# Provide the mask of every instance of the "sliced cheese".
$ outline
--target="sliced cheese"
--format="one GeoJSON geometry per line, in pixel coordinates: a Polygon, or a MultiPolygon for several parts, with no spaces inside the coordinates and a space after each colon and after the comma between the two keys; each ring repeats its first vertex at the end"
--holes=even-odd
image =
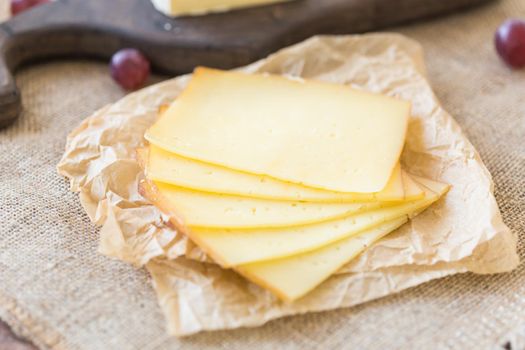
{"type": "Polygon", "coordinates": [[[404,143],[410,108],[409,102],[356,90],[346,86],[313,81],[300,81],[272,75],[253,75],[199,68],[195,72],[190,84],[178,99],[146,133],[145,137],[152,144],[181,156],[238,170],[331,191],[355,193],[376,193],[384,189],[398,161],[404,143]]]}
{"type": "MultiPolygon", "coordinates": [[[[184,227],[205,228],[231,228],[235,229],[260,228],[271,228],[301,225],[329,220],[390,205],[382,202],[336,203],[300,202],[298,201],[280,201],[211,193],[193,190],[155,181],[147,180],[141,183],[141,188],[146,197],[152,197],[162,202],[161,209],[169,213],[175,213],[184,227]]],[[[147,151],[143,148],[137,150],[137,156],[140,166],[144,169],[147,151]]],[[[144,171],[148,173],[147,166],[144,171]]]]}
{"type": "Polygon", "coordinates": [[[377,241],[398,228],[408,221],[407,216],[402,217],[365,231],[354,237],[350,237],[326,246],[314,251],[285,258],[245,265],[237,266],[236,270],[250,280],[272,291],[284,300],[293,301],[305,295],[329,277],[344,265],[349,262],[377,241]]]}
{"type": "Polygon", "coordinates": [[[267,176],[255,175],[185,158],[152,145],[149,148],[149,154],[146,169],[146,174],[149,179],[191,189],[208,192],[280,200],[327,202],[388,201],[400,201],[421,198],[424,192],[413,182],[407,186],[404,185],[402,173],[400,166],[396,166],[385,189],[377,194],[343,193],[333,192],[316,189],[274,179],[267,176]]]}
{"type": "Polygon", "coordinates": [[[412,180],[411,179],[407,172],[403,170],[401,170],[401,176],[403,183],[404,195],[405,193],[404,201],[411,201],[419,199],[422,199],[424,196],[424,192],[420,186],[412,180]],[[411,182],[406,181],[407,177],[411,182]]]}
{"type": "Polygon", "coordinates": [[[176,16],[193,15],[200,15],[212,12],[222,12],[234,9],[262,5],[271,4],[291,0],[152,0],[155,7],[160,11],[169,16],[178,17],[176,16]]]}
{"type": "MultiPolygon", "coordinates": [[[[344,217],[339,219],[308,225],[270,229],[241,230],[192,228],[186,231],[192,240],[196,243],[217,262],[226,267],[234,266],[286,257],[314,250],[345,238],[353,236],[365,230],[390,220],[415,213],[435,202],[448,190],[449,186],[444,184],[424,179],[420,179],[425,185],[425,197],[422,199],[393,206],[344,217]]],[[[162,203],[157,202],[157,206],[163,207],[162,203]]],[[[169,207],[166,211],[169,215],[169,207]]]]}
{"type": "Polygon", "coordinates": [[[214,194],[191,190],[155,181],[154,185],[159,197],[163,198],[165,202],[164,206],[169,213],[176,213],[186,226],[197,229],[198,228],[271,228],[301,225],[334,219],[360,212],[372,210],[387,205],[380,202],[350,203],[327,203],[278,201],[227,195],[214,194]]]}
{"type": "Polygon", "coordinates": [[[162,114],[168,110],[170,106],[169,104],[163,104],[158,107],[158,115],[159,117],[163,115],[162,114]]]}
{"type": "Polygon", "coordinates": [[[419,199],[423,197],[424,193],[420,186],[417,182],[413,180],[411,175],[410,175],[404,171],[402,171],[402,178],[405,195],[405,200],[412,200],[419,199]]]}

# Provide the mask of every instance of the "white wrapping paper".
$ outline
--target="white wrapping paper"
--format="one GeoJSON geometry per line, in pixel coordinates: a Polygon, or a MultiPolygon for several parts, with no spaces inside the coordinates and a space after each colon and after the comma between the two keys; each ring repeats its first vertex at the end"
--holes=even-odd
{"type": "Polygon", "coordinates": [[[413,109],[406,146],[402,156],[403,167],[411,173],[451,184],[452,188],[445,198],[392,234],[375,245],[306,297],[292,304],[283,303],[270,293],[248,282],[233,272],[214,265],[194,244],[167,224],[167,218],[138,194],[138,181],[142,175],[135,159],[135,148],[144,145],[143,133],[155,120],[158,107],[174,100],[188,82],[188,76],[167,81],[132,94],[92,115],[69,135],[65,153],[58,167],[59,172],[70,179],[72,190],[80,193],[80,200],[94,223],[101,226],[100,252],[139,266],[146,266],[152,276],[161,306],[167,317],[169,331],[176,335],[187,335],[201,331],[260,325],[270,320],[287,315],[345,307],[362,303],[433,279],[460,272],[495,273],[510,271],[520,263],[516,251],[516,238],[503,223],[493,193],[492,181],[478,154],[454,120],[439,104],[424,76],[423,52],[418,44],[402,36],[393,34],[371,34],[359,36],[316,37],[282,51],[242,69],[246,72],[268,72],[351,85],[358,88],[400,97],[412,101],[413,109]]]}

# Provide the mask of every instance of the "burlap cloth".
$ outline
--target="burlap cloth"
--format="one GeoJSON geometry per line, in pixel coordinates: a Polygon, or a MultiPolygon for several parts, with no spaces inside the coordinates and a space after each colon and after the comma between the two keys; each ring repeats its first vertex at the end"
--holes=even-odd
{"type": "MultiPolygon", "coordinates": [[[[44,64],[21,71],[17,76],[26,108],[22,118],[14,126],[0,134],[0,317],[43,349],[97,349],[258,348],[367,348],[371,349],[430,348],[498,348],[510,342],[515,349],[525,348],[525,267],[521,267],[511,274],[489,276],[461,275],[434,281],[393,296],[353,308],[282,319],[254,329],[206,333],[180,340],[165,336],[164,320],[145,272],[97,253],[98,233],[80,206],[76,195],[69,192],[67,182],[56,174],[55,167],[63,151],[66,134],[94,110],[121,97],[123,93],[110,79],[105,64],[77,61],[44,64]]],[[[492,44],[493,33],[498,24],[507,17],[525,16],[525,1],[509,0],[487,6],[464,14],[399,29],[403,33],[421,42],[425,48],[430,79],[445,108],[454,115],[481,154],[496,183],[496,193],[506,224],[523,238],[525,231],[525,71],[511,72],[495,56],[492,44]]],[[[7,0],[1,0],[2,13],[5,18],[7,0]]],[[[525,257],[523,242],[519,247],[521,258],[525,257]]]]}

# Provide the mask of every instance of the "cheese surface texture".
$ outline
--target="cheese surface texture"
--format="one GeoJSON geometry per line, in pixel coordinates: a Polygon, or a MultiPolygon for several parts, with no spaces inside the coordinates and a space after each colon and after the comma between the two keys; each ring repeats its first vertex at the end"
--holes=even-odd
{"type": "Polygon", "coordinates": [[[305,224],[328,220],[364,211],[375,209],[385,205],[379,202],[361,203],[325,203],[278,201],[227,195],[214,194],[191,190],[158,182],[155,185],[160,196],[165,199],[170,212],[177,213],[187,227],[234,228],[257,228],[261,227],[270,228],[305,224]]]}
{"type": "Polygon", "coordinates": [[[415,181],[413,179],[409,174],[404,171],[401,172],[401,176],[403,183],[404,190],[405,196],[405,200],[413,200],[422,198],[424,193],[422,190],[420,185],[415,181]]]}
{"type": "Polygon", "coordinates": [[[212,12],[222,12],[234,9],[253,6],[277,3],[280,2],[289,1],[291,0],[151,0],[156,8],[167,15],[172,17],[187,15],[200,15],[212,12]]]}
{"type": "Polygon", "coordinates": [[[255,175],[185,158],[151,145],[147,156],[146,173],[149,179],[191,189],[215,193],[236,195],[279,200],[292,200],[323,202],[335,202],[378,201],[398,201],[414,199],[422,196],[423,192],[414,182],[404,185],[402,171],[399,165],[395,167],[387,186],[381,192],[372,194],[356,193],[343,193],[320,190],[274,179],[267,176],[255,175]]]}
{"type": "Polygon", "coordinates": [[[264,175],[281,180],[329,191],[357,193],[377,193],[384,189],[397,163],[403,147],[410,110],[410,104],[404,101],[360,91],[344,86],[312,81],[299,81],[277,76],[253,75],[199,68],[195,72],[190,84],[178,99],[146,133],[145,137],[150,143],[180,156],[258,175],[264,175]]]}
{"type": "MultiPolygon", "coordinates": [[[[253,229],[249,230],[196,228],[190,228],[184,232],[220,265],[227,267],[236,266],[261,261],[276,259],[311,251],[335,242],[355,235],[362,231],[373,227],[390,220],[410,215],[421,210],[436,201],[448,190],[449,186],[428,180],[420,179],[425,188],[425,195],[423,199],[348,216],[338,219],[307,225],[278,228],[253,229]]],[[[173,223],[177,225],[177,216],[163,200],[152,195],[151,190],[145,195],[151,200],[162,210],[172,216],[173,223]]]]}
{"type": "Polygon", "coordinates": [[[302,297],[333,274],[340,268],[357,256],[377,241],[406,223],[408,218],[402,217],[365,231],[361,232],[357,236],[344,239],[314,251],[285,258],[235,267],[237,271],[248,278],[269,289],[286,301],[292,301],[302,297]]]}

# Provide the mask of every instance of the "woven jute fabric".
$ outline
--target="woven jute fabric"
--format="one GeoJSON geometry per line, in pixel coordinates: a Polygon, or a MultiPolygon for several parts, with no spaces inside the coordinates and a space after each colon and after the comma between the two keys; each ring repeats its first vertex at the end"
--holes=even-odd
{"type": "MultiPolygon", "coordinates": [[[[121,97],[124,93],[111,81],[105,64],[85,61],[67,61],[43,64],[22,70],[17,76],[25,107],[22,118],[11,128],[0,132],[0,317],[42,349],[176,349],[180,348],[283,349],[333,348],[396,349],[416,348],[445,349],[525,348],[525,269],[522,265],[512,273],[490,276],[465,274],[434,281],[395,295],[353,308],[288,318],[272,322],[260,328],[206,333],[183,339],[169,338],[146,272],[97,253],[98,232],[82,209],[75,194],[70,193],[67,182],[56,174],[56,165],[62,154],[67,133],[95,110],[121,97]]],[[[492,40],[495,28],[507,17],[525,17],[525,1],[508,0],[442,19],[395,29],[422,43],[426,51],[429,76],[435,90],[446,109],[454,115],[482,156],[495,181],[497,198],[507,225],[523,239],[525,230],[525,71],[511,71],[500,62],[494,52],[492,40]]],[[[521,259],[525,258],[524,244],[520,240],[519,249],[521,259]]],[[[0,7],[5,10],[7,0],[1,0],[0,7]]]]}

